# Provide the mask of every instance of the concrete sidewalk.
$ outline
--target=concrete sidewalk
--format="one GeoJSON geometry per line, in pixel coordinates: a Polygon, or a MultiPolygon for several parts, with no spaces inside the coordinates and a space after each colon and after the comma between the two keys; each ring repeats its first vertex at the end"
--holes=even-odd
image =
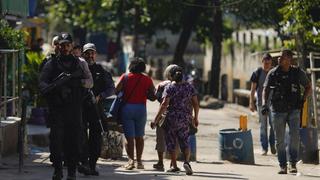
{"type": "MultiPolygon", "coordinates": [[[[126,178],[139,180],[144,179],[212,179],[267,179],[283,180],[300,179],[320,179],[320,165],[297,163],[299,174],[278,175],[278,162],[275,155],[260,156],[261,151],[259,139],[259,125],[255,116],[249,116],[248,124],[248,128],[252,130],[255,160],[255,165],[249,165],[235,164],[225,161],[219,160],[219,130],[227,128],[238,128],[238,124],[239,114],[248,113],[247,109],[238,108],[234,105],[230,106],[228,105],[221,109],[216,110],[204,109],[200,109],[200,121],[199,130],[197,134],[197,161],[190,163],[194,171],[194,175],[190,176],[186,176],[184,172],[176,173],[170,173],[154,171],[151,165],[157,162],[157,157],[155,149],[155,131],[149,127],[149,122],[154,118],[158,108],[158,103],[148,102],[148,123],[146,127],[145,146],[143,157],[143,161],[145,166],[144,170],[125,171],[122,167],[126,162],[126,156],[120,160],[110,160],[100,159],[98,167],[100,174],[98,177],[91,177],[78,174],[78,179],[122,179],[126,178]]],[[[11,156],[2,159],[0,166],[0,180],[40,180],[51,179],[53,169],[48,159],[49,154],[46,149],[33,148],[30,155],[26,158],[26,162],[22,173],[18,174],[18,161],[17,156],[11,156]]],[[[170,161],[165,159],[165,168],[168,169],[170,161]]],[[[183,170],[181,161],[178,166],[183,170]]]]}

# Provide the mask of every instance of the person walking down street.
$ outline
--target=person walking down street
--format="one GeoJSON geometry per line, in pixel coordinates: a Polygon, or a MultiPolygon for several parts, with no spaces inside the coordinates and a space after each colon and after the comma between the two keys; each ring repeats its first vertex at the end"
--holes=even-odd
{"type": "Polygon", "coordinates": [[[144,169],[144,166],[142,162],[142,155],[144,147],[145,124],[147,119],[146,104],[147,99],[154,101],[156,100],[155,92],[155,88],[152,79],[147,76],[143,74],[146,68],[145,62],[140,58],[135,57],[131,61],[129,67],[130,73],[124,74],[120,77],[119,81],[116,86],[116,94],[123,90],[125,104],[121,110],[121,119],[125,136],[127,141],[126,146],[126,150],[129,158],[128,163],[124,169],[131,170],[135,168],[134,159],[134,143],[136,148],[137,169],[144,169]]]}
{"type": "MultiPolygon", "coordinates": [[[[192,175],[193,171],[189,163],[190,156],[189,139],[189,132],[190,124],[195,127],[197,127],[199,122],[198,119],[199,106],[197,96],[196,90],[190,83],[182,81],[183,78],[182,69],[183,68],[177,67],[171,69],[170,74],[172,78],[173,82],[164,88],[163,99],[162,103],[153,123],[155,125],[159,123],[161,118],[162,114],[167,111],[165,122],[165,135],[166,147],[171,156],[171,166],[168,172],[179,172],[180,170],[177,165],[176,158],[176,151],[175,153],[177,138],[184,156],[184,162],[183,166],[186,171],[186,175],[192,175]],[[194,116],[192,116],[192,110],[194,110],[194,116]]],[[[156,128],[153,125],[152,128],[156,128]]]]}
{"type": "MultiPolygon", "coordinates": [[[[152,166],[154,167],[152,168],[163,171],[164,170],[163,157],[165,150],[165,131],[163,127],[158,124],[158,125],[151,124],[152,128],[154,126],[156,126],[156,148],[158,156],[158,162],[152,166]]],[[[170,71],[173,67],[174,68],[178,67],[178,65],[172,64],[165,69],[164,74],[164,78],[165,76],[167,80],[163,81],[160,83],[158,85],[156,89],[156,94],[158,102],[161,104],[164,90],[167,85],[171,84],[172,78],[170,75],[170,71]]]]}
{"type": "Polygon", "coordinates": [[[279,174],[287,174],[287,158],[285,138],[285,134],[286,124],[288,124],[289,130],[289,140],[288,144],[289,152],[289,160],[290,164],[289,171],[291,173],[297,173],[297,169],[296,165],[298,158],[299,147],[300,139],[299,135],[300,119],[300,112],[304,102],[311,91],[311,84],[305,73],[301,68],[291,65],[293,58],[293,53],[289,50],[283,50],[277,66],[269,71],[264,84],[262,108],[262,114],[267,115],[271,111],[271,117],[274,128],[277,153],[280,169],[279,174]],[[269,110],[267,103],[270,94],[271,104],[269,110]]]}
{"type": "Polygon", "coordinates": [[[79,154],[82,123],[82,101],[86,91],[86,88],[92,88],[93,84],[92,76],[85,60],[74,57],[71,53],[72,49],[72,38],[70,34],[66,33],[61,33],[59,36],[59,53],[57,57],[47,62],[44,66],[40,76],[39,88],[41,92],[47,100],[49,109],[50,147],[51,158],[54,169],[53,180],[61,180],[63,176],[62,160],[65,160],[68,170],[68,180],[76,179],[76,166],[77,168],[79,154]]]}
{"type": "Polygon", "coordinates": [[[271,153],[276,155],[275,141],[274,132],[272,122],[270,117],[270,113],[266,115],[261,115],[262,97],[263,83],[264,83],[266,76],[268,72],[272,67],[272,59],[271,54],[267,53],[263,55],[262,60],[262,67],[260,67],[255,71],[252,74],[251,79],[250,77],[251,84],[250,105],[250,109],[253,113],[256,109],[259,115],[260,129],[260,140],[262,148],[262,155],[267,155],[268,149],[268,140],[269,140],[271,153]],[[269,135],[269,139],[268,137],[268,123],[270,127],[269,135]],[[255,102],[255,94],[256,96],[256,105],[255,102]]]}
{"type": "Polygon", "coordinates": [[[97,176],[100,174],[96,169],[96,163],[100,155],[102,142],[102,137],[101,135],[102,131],[100,123],[101,114],[97,113],[104,113],[98,111],[103,108],[97,107],[101,104],[100,102],[104,99],[114,94],[114,83],[112,77],[110,73],[104,70],[102,66],[96,63],[96,47],[93,43],[88,43],[83,46],[83,56],[89,66],[90,71],[92,75],[94,83],[92,90],[95,100],[93,103],[89,95],[84,103],[83,116],[83,135],[84,133],[82,152],[81,151],[80,161],[81,165],[78,166],[78,171],[86,175],[92,175],[97,176]],[[89,130],[89,137],[88,134],[88,128],[89,130]]]}

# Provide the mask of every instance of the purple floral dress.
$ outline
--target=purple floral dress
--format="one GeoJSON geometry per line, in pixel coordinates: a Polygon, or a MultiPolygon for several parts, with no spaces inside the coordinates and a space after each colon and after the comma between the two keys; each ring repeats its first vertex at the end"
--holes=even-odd
{"type": "Polygon", "coordinates": [[[192,119],[192,97],[196,95],[196,91],[194,87],[190,84],[186,82],[180,83],[173,83],[166,86],[162,97],[169,97],[170,101],[169,105],[167,109],[166,122],[165,120],[166,138],[165,136],[167,149],[170,152],[174,151],[176,146],[176,139],[178,138],[181,150],[188,148],[189,140],[189,125],[192,119]]]}

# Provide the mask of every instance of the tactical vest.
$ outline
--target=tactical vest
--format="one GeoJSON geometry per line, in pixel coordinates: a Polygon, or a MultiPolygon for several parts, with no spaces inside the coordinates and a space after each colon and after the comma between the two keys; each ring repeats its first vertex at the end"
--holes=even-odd
{"type": "MultiPolygon", "coordinates": [[[[84,88],[81,87],[81,79],[84,77],[80,77],[78,78],[73,78],[69,81],[60,87],[55,88],[53,92],[49,95],[48,99],[48,103],[52,104],[54,106],[67,106],[71,104],[80,104],[84,95],[84,88]]],[[[72,60],[70,59],[72,62],[71,66],[69,67],[64,66],[59,56],[58,57],[51,60],[52,69],[49,80],[51,82],[62,73],[66,73],[71,74],[77,71],[81,71],[80,62],[79,64],[79,59],[70,56],[70,58],[75,58],[72,60]]]]}
{"type": "Polygon", "coordinates": [[[301,91],[298,74],[299,74],[300,69],[296,67],[290,67],[288,74],[282,71],[281,70],[279,65],[275,70],[270,76],[273,76],[273,80],[271,90],[272,95],[271,98],[271,107],[272,111],[279,112],[288,112],[288,111],[301,108],[302,98],[301,91]]]}
{"type": "Polygon", "coordinates": [[[102,66],[97,64],[92,64],[94,65],[89,65],[89,68],[93,78],[94,84],[92,90],[95,96],[96,96],[102,93],[107,87],[107,82],[106,78],[105,78],[107,74],[106,73],[102,66]]]}

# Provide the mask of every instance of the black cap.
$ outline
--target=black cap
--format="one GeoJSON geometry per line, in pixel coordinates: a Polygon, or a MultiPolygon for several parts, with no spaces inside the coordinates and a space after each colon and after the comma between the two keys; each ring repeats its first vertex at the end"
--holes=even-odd
{"type": "Polygon", "coordinates": [[[59,44],[66,43],[72,43],[73,42],[72,37],[69,33],[63,32],[59,35],[59,44]]]}

